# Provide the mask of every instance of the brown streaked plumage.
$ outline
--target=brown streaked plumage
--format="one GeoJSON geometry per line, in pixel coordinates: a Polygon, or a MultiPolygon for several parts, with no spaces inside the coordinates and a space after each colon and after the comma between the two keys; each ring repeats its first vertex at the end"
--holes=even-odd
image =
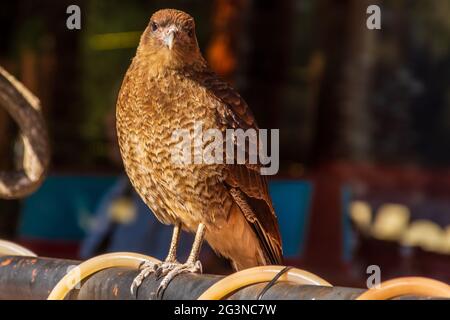
{"type": "MultiPolygon", "coordinates": [[[[168,9],[155,12],[141,38],[137,53],[126,74],[119,95],[117,105],[117,129],[120,148],[126,171],[135,189],[161,222],[178,226],[193,233],[200,225],[204,226],[205,238],[214,250],[231,260],[236,270],[259,265],[282,263],[281,241],[276,218],[265,179],[260,173],[258,165],[197,164],[175,164],[170,157],[173,146],[172,135],[174,130],[184,128],[192,130],[194,122],[202,121],[203,131],[212,128],[220,129],[224,134],[226,129],[257,128],[254,118],[244,100],[226,83],[217,77],[208,67],[199,50],[195,34],[194,20],[187,14],[177,10],[168,9]]],[[[174,253],[171,248],[168,259],[174,261],[174,253]]]]}

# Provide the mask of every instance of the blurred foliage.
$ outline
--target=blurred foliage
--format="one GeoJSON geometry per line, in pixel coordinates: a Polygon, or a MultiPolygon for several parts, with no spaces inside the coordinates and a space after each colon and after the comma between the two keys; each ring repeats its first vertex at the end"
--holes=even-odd
{"type": "Polygon", "coordinates": [[[450,7],[450,0],[424,1],[412,1],[384,0],[383,5],[383,30],[378,35],[376,53],[376,65],[370,101],[373,114],[374,136],[374,162],[403,165],[416,164],[431,166],[447,166],[450,162],[450,149],[446,147],[450,144],[450,75],[450,7]]]}
{"type": "Polygon", "coordinates": [[[314,112],[313,99],[315,94],[313,81],[317,80],[318,75],[321,71],[321,65],[323,59],[318,52],[316,37],[315,23],[314,19],[317,8],[318,1],[294,1],[292,16],[292,30],[290,34],[290,41],[291,45],[289,55],[289,67],[287,71],[286,82],[284,86],[282,96],[283,110],[280,121],[280,138],[281,144],[280,148],[284,153],[282,159],[292,163],[289,170],[289,174],[296,175],[301,175],[304,171],[294,169],[299,166],[294,163],[305,162],[307,156],[310,151],[314,125],[314,112]],[[297,151],[291,147],[293,145],[297,146],[297,151]],[[301,149],[301,154],[297,153],[301,149]]]}
{"type": "Polygon", "coordinates": [[[414,33],[417,39],[417,42],[430,48],[435,57],[444,58],[448,58],[450,49],[450,1],[446,0],[421,1],[416,0],[409,2],[411,8],[407,11],[413,23],[414,33]]]}

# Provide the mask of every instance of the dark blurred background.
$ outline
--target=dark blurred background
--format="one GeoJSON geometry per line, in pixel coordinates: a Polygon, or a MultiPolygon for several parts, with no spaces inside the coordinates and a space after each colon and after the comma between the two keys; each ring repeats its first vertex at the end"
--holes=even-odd
{"type": "MultiPolygon", "coordinates": [[[[318,274],[334,284],[365,286],[367,265],[380,265],[383,280],[400,275],[422,275],[450,282],[450,0],[392,0],[283,0],[217,0],[211,1],[189,0],[167,1],[145,0],[115,1],[98,0],[84,1],[17,0],[3,3],[0,15],[0,64],[24,83],[41,101],[50,134],[52,158],[49,176],[39,191],[23,201],[0,201],[0,238],[12,239],[43,255],[84,259],[80,250],[95,231],[94,223],[108,223],[97,218],[110,202],[120,213],[104,213],[117,225],[129,223],[130,206],[117,206],[117,199],[106,197],[123,173],[114,134],[114,111],[119,86],[150,16],[157,9],[171,7],[187,11],[195,18],[200,47],[212,68],[236,87],[252,109],[260,128],[280,128],[280,173],[271,179],[271,191],[280,221],[287,262],[318,274]],[[375,3],[381,7],[382,30],[370,30],[366,27],[367,7],[375,3]],[[75,3],[81,8],[81,30],[68,30],[66,8],[75,3]]],[[[12,169],[17,128],[7,113],[0,107],[0,169],[12,169]]],[[[104,241],[111,241],[112,229],[101,235],[94,253],[105,251],[104,241]]],[[[125,186],[122,196],[134,192],[125,186]]],[[[212,262],[209,272],[220,271],[212,262]]],[[[157,245],[166,251],[169,242],[157,245]]]]}

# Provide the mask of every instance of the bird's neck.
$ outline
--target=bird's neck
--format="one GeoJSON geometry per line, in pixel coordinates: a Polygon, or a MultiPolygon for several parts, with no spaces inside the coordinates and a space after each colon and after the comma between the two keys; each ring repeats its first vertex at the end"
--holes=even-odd
{"type": "Polygon", "coordinates": [[[178,58],[175,54],[170,55],[165,52],[159,52],[139,51],[139,49],[133,61],[133,65],[140,70],[141,73],[148,78],[161,78],[171,74],[184,74],[187,72],[199,72],[207,68],[207,64],[201,55],[195,59],[185,60],[187,59],[178,58]]]}

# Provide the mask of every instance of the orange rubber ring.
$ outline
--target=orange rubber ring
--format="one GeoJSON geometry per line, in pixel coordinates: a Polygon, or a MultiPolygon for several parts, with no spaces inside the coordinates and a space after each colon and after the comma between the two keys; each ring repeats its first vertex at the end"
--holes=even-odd
{"type": "Polygon", "coordinates": [[[445,283],[432,279],[421,277],[405,277],[401,278],[398,278],[381,283],[379,288],[372,288],[361,294],[356,300],[385,300],[407,295],[428,296],[433,297],[450,298],[450,286],[445,283]]]}
{"type": "MultiPolygon", "coordinates": [[[[221,300],[226,296],[244,287],[254,284],[271,281],[279,272],[285,268],[284,266],[259,266],[234,273],[222,279],[214,284],[203,293],[197,300],[221,300]]],[[[323,279],[307,271],[299,269],[293,268],[281,276],[279,280],[284,281],[288,281],[304,285],[333,286],[323,279]]]]}
{"type": "Polygon", "coordinates": [[[56,285],[48,296],[47,300],[63,300],[68,292],[72,290],[80,282],[91,275],[101,270],[113,267],[126,267],[138,269],[143,262],[149,260],[155,262],[160,262],[159,260],[152,257],[141,254],[129,252],[116,252],[114,253],[110,253],[97,256],[83,262],[68,272],[56,285]]]}

